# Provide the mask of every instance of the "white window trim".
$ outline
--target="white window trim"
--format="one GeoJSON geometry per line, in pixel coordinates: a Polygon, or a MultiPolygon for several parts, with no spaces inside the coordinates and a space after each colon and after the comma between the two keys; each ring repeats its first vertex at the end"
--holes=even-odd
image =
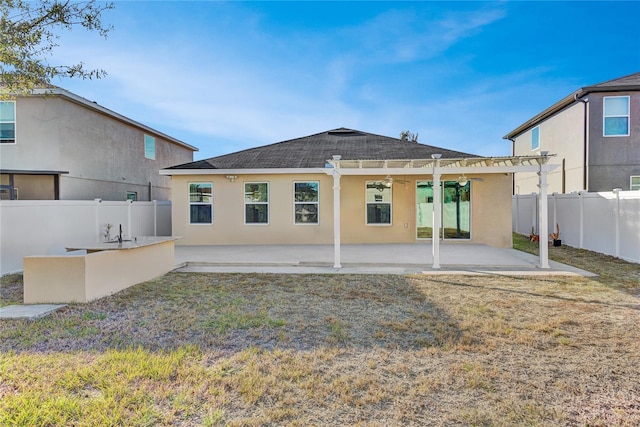
{"type": "Polygon", "coordinates": [[[602,124],[603,126],[602,131],[603,137],[609,138],[610,137],[625,137],[630,136],[631,125],[630,121],[631,115],[631,109],[630,96],[604,96],[602,106],[603,115],[602,124]],[[611,115],[607,116],[605,113],[605,105],[606,99],[611,99],[613,98],[626,98],[628,110],[626,115],[611,115]],[[617,117],[627,117],[627,134],[605,135],[606,125],[606,118],[614,118],[617,117]]]}
{"type": "Polygon", "coordinates": [[[188,190],[188,203],[189,209],[188,216],[189,220],[188,224],[191,226],[208,226],[213,225],[214,217],[214,193],[213,182],[208,182],[201,181],[197,182],[188,182],[187,188],[188,190]],[[211,200],[209,203],[201,202],[191,202],[191,197],[190,186],[193,184],[204,184],[211,185],[211,200]],[[191,222],[191,209],[190,209],[192,205],[207,205],[211,206],[211,222],[207,223],[200,222],[196,223],[191,222]]]}
{"type": "MultiPolygon", "coordinates": [[[[5,102],[9,102],[13,104],[14,114],[14,119],[12,123],[14,124],[14,138],[13,142],[0,142],[0,146],[7,146],[16,145],[18,140],[17,123],[18,119],[17,114],[17,105],[16,101],[2,101],[5,102]]],[[[8,122],[6,123],[10,123],[12,122],[8,122]]]]}
{"type": "Polygon", "coordinates": [[[244,224],[250,226],[269,226],[271,218],[270,203],[270,181],[248,181],[243,183],[243,200],[244,202],[243,206],[244,224]],[[246,190],[246,184],[267,184],[267,202],[247,202],[246,199],[245,188],[246,190]],[[247,222],[246,211],[246,204],[256,205],[254,204],[260,204],[267,205],[267,215],[268,221],[265,223],[259,223],[255,222],[249,223],[247,222]]]}
{"type": "Polygon", "coordinates": [[[633,175],[631,176],[630,177],[630,191],[640,191],[640,175],[633,175]],[[637,187],[635,188],[634,189],[633,179],[636,178],[637,178],[638,183],[634,185],[637,187]]]}
{"type": "Polygon", "coordinates": [[[152,160],[156,160],[156,138],[150,135],[146,134],[144,134],[143,138],[143,142],[144,158],[147,159],[152,160]],[[147,156],[147,138],[151,138],[149,139],[153,141],[153,157],[151,157],[147,156]]]}
{"type": "Polygon", "coordinates": [[[393,184],[389,188],[391,193],[390,196],[390,202],[367,202],[367,183],[374,183],[382,180],[365,180],[365,208],[364,212],[365,220],[365,225],[377,227],[377,226],[388,227],[393,225],[393,184]],[[390,208],[390,223],[368,223],[368,204],[380,204],[382,203],[389,204],[390,208]]]}
{"type": "Polygon", "coordinates": [[[530,143],[531,151],[536,151],[540,150],[540,126],[535,126],[531,131],[531,139],[530,143]],[[537,141],[537,145],[535,148],[533,145],[533,138],[534,132],[537,128],[537,134],[538,138],[537,141]]]}
{"type": "Polygon", "coordinates": [[[293,181],[293,224],[296,226],[320,226],[320,182],[316,180],[310,180],[308,181],[293,181]],[[318,200],[315,202],[296,202],[295,195],[295,188],[297,183],[316,183],[318,191],[318,200]],[[296,204],[315,204],[317,211],[317,222],[313,223],[296,223],[296,204]]]}

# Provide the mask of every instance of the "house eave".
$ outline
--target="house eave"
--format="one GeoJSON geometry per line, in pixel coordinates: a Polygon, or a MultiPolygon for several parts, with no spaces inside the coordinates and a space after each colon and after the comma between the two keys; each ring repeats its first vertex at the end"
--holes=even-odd
{"type": "Polygon", "coordinates": [[[576,97],[581,98],[588,94],[581,89],[574,92],[570,95],[564,98],[522,124],[518,127],[502,137],[503,139],[512,140],[528,130],[536,126],[540,123],[576,102],[576,97]]]}
{"type": "Polygon", "coordinates": [[[193,146],[150,127],[127,117],[71,92],[61,88],[53,87],[55,88],[46,88],[34,89],[31,96],[59,96],[77,104],[111,117],[116,120],[130,125],[140,129],[150,134],[168,141],[174,144],[195,152],[199,151],[198,147],[193,146]]]}
{"type": "Polygon", "coordinates": [[[464,173],[485,174],[528,172],[538,172],[543,165],[549,169],[555,169],[558,165],[550,165],[547,160],[554,155],[547,154],[538,156],[477,157],[466,158],[434,159],[414,159],[400,160],[396,159],[382,160],[327,160],[327,168],[275,168],[253,169],[160,169],[160,175],[170,176],[201,175],[275,175],[298,174],[322,174],[333,175],[335,170],[341,175],[432,175],[436,167],[441,174],[460,174],[464,173]]]}
{"type": "Polygon", "coordinates": [[[535,116],[504,136],[503,139],[512,140],[528,130],[536,126],[548,118],[563,110],[578,101],[575,100],[585,97],[590,93],[612,93],[621,92],[640,91],[640,85],[632,84],[627,85],[603,86],[590,86],[584,87],[575,91],[535,116]]]}
{"type": "Polygon", "coordinates": [[[246,169],[236,168],[234,169],[163,169],[159,171],[160,175],[169,176],[174,175],[178,176],[179,175],[263,175],[296,174],[323,174],[326,168],[274,168],[246,169]]]}
{"type": "Polygon", "coordinates": [[[42,170],[38,170],[16,169],[0,169],[0,174],[28,175],[54,175],[69,174],[69,171],[42,170]]]}

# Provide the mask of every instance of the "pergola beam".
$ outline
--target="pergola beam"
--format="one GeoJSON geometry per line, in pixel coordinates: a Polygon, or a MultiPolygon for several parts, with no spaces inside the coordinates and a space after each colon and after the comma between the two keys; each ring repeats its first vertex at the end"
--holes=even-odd
{"type": "Polygon", "coordinates": [[[549,157],[548,152],[538,156],[523,156],[507,157],[446,159],[382,160],[341,160],[339,156],[334,156],[332,160],[327,161],[328,166],[322,171],[328,175],[332,175],[334,180],[334,268],[341,268],[340,251],[341,247],[340,224],[341,219],[340,206],[340,176],[412,175],[419,176],[431,176],[434,184],[433,208],[433,228],[432,241],[433,263],[432,268],[440,269],[440,260],[441,190],[440,186],[441,180],[450,175],[493,174],[529,172],[536,172],[539,176],[539,217],[538,226],[540,237],[539,247],[540,257],[540,268],[549,269],[547,236],[548,228],[547,174],[559,166],[547,164],[549,157]]]}

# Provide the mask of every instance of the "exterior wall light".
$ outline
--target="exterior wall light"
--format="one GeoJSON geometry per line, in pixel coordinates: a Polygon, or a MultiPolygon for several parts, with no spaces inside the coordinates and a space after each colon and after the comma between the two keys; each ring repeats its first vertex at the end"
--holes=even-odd
{"type": "Polygon", "coordinates": [[[229,181],[233,183],[237,177],[236,175],[226,175],[226,178],[230,180],[229,181]]]}

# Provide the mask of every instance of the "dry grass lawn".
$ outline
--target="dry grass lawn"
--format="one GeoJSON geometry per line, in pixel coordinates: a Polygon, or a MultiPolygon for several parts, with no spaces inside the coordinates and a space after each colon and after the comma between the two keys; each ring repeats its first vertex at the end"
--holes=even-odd
{"type": "MultiPolygon", "coordinates": [[[[606,273],[599,278],[553,277],[347,275],[294,275],[173,273],[89,304],[69,306],[45,318],[32,321],[0,321],[0,425],[41,426],[183,426],[359,425],[364,426],[417,425],[640,426],[640,266],[592,254],[606,273]]],[[[21,301],[21,276],[3,277],[0,306],[21,301]]]]}

